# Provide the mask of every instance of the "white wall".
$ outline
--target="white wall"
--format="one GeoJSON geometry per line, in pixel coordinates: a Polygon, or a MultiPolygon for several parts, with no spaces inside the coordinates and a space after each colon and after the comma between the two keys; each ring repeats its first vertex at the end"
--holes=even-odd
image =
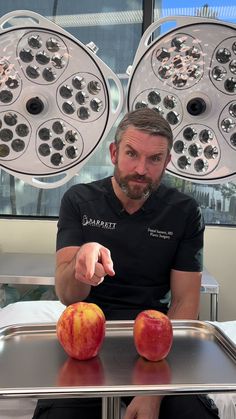
{"type": "Polygon", "coordinates": [[[5,252],[13,252],[45,253],[55,253],[56,228],[57,221],[39,220],[28,220],[6,219],[0,219],[0,251],[5,252]]]}
{"type": "Polygon", "coordinates": [[[219,321],[236,320],[236,306],[235,302],[236,298],[236,228],[218,226],[212,227],[206,227],[205,240],[204,263],[208,271],[216,278],[220,285],[219,300],[219,321]]]}
{"type": "MultiPolygon", "coordinates": [[[[220,285],[219,302],[219,321],[236,320],[236,310],[235,306],[236,292],[236,228],[218,226],[212,227],[206,227],[205,240],[204,263],[209,272],[216,278],[220,285]]],[[[0,252],[18,252],[41,253],[55,253],[56,221],[40,220],[27,220],[5,219],[0,219],[0,252]]],[[[209,319],[209,295],[203,295],[201,305],[201,319],[209,319]]]]}

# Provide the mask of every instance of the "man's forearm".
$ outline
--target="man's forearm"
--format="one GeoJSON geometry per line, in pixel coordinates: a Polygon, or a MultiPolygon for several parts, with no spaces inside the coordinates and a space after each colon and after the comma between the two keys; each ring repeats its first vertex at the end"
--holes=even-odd
{"type": "Polygon", "coordinates": [[[62,263],[56,268],[55,281],[55,285],[56,293],[58,297],[63,304],[68,305],[83,300],[89,295],[91,287],[90,285],[79,281],[75,278],[75,266],[76,254],[71,261],[62,263]]]}
{"type": "Polygon", "coordinates": [[[197,319],[199,314],[199,306],[196,304],[187,303],[185,302],[186,301],[182,302],[181,301],[176,303],[172,303],[169,309],[167,314],[170,319],[197,319]]]}
{"type": "Polygon", "coordinates": [[[200,272],[194,272],[171,270],[171,304],[168,312],[168,316],[172,319],[197,319],[199,314],[200,296],[201,279],[202,273],[200,272]]]}

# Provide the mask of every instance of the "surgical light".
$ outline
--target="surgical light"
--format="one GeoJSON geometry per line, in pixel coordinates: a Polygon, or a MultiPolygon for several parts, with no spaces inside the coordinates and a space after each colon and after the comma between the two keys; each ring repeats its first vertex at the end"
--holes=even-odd
{"type": "Polygon", "coordinates": [[[152,24],[145,32],[138,47],[133,64],[129,69],[129,81],[127,99],[127,109],[131,110],[146,107],[152,108],[165,117],[172,127],[174,138],[172,157],[166,171],[182,178],[196,182],[219,183],[236,177],[236,38],[235,25],[214,19],[194,17],[179,17],[164,18],[152,24]],[[166,27],[171,28],[166,31],[166,27]]]}
{"type": "Polygon", "coordinates": [[[92,43],[86,45],[52,22],[36,13],[29,11],[17,11],[6,14],[0,20],[0,165],[4,170],[28,183],[41,188],[50,188],[59,186],[68,181],[82,167],[110,130],[119,114],[123,105],[123,89],[117,76],[96,55],[97,47],[92,43]]]}

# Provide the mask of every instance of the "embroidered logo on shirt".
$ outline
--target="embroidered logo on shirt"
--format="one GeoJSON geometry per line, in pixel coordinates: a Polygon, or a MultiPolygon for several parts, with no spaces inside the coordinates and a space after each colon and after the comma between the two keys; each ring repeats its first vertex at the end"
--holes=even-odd
{"type": "Polygon", "coordinates": [[[116,225],[117,223],[95,219],[90,218],[86,215],[83,215],[82,221],[82,225],[85,226],[90,226],[99,228],[108,229],[112,230],[116,228],[116,225]]]}
{"type": "Polygon", "coordinates": [[[166,240],[166,239],[169,240],[173,235],[173,231],[162,231],[157,229],[149,228],[148,227],[148,232],[151,237],[154,237],[166,240]]]}

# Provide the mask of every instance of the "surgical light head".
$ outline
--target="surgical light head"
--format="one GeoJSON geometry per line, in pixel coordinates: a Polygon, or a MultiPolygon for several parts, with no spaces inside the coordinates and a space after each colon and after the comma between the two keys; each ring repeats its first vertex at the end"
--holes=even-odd
{"type": "Polygon", "coordinates": [[[61,185],[70,179],[85,163],[109,131],[119,114],[123,103],[123,90],[118,78],[95,54],[94,44],[86,46],[57,25],[36,13],[27,11],[16,11],[3,16],[0,21],[0,167],[28,183],[43,188],[49,188],[61,185]],[[115,98],[116,107],[112,102],[115,98]]]}
{"type": "Polygon", "coordinates": [[[174,141],[172,153],[172,159],[167,168],[167,172],[182,178],[196,182],[219,183],[234,178],[236,174],[236,40],[235,25],[216,20],[190,17],[173,17],[161,19],[150,26],[144,34],[141,40],[131,69],[127,97],[127,109],[131,110],[143,107],[149,107],[154,109],[165,117],[170,124],[174,134],[174,141]],[[173,27],[167,31],[162,31],[167,23],[173,27]]]}

